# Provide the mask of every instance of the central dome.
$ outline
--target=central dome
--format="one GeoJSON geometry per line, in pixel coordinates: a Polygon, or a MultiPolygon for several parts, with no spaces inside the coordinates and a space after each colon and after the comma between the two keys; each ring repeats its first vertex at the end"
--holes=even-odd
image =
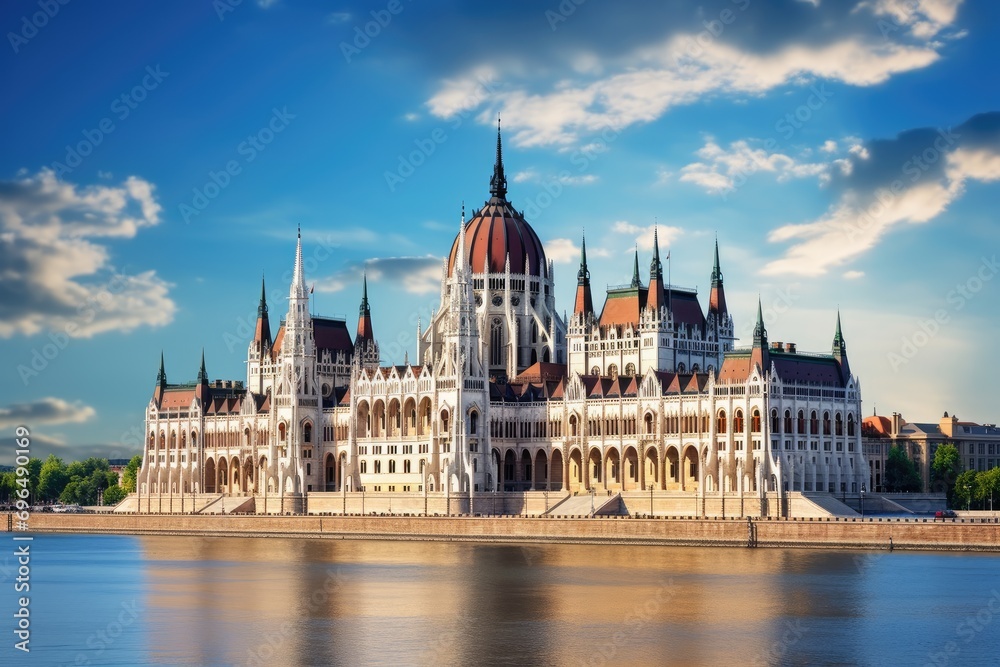
{"type": "MultiPolygon", "coordinates": [[[[501,137],[498,125],[496,164],[491,182],[491,197],[480,211],[465,225],[465,256],[468,260],[473,273],[481,273],[485,267],[488,273],[503,273],[509,256],[511,273],[547,277],[547,264],[542,244],[534,230],[506,199],[506,181],[503,170],[501,137]]],[[[456,236],[449,255],[448,266],[448,276],[453,274],[460,236],[456,236]]]]}

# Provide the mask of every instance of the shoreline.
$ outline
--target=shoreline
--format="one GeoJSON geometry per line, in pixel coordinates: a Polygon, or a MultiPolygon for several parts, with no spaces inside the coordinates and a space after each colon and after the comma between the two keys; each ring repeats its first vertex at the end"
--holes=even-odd
{"type": "Polygon", "coordinates": [[[364,516],[151,515],[91,514],[57,515],[31,514],[28,533],[51,534],[59,533],[282,538],[407,541],[468,542],[507,544],[593,544],[653,546],[695,546],[788,548],[980,552],[1000,552],[1000,523],[968,523],[961,519],[945,521],[885,519],[790,519],[614,518],[546,518],[511,516],[480,517],[364,516]]]}

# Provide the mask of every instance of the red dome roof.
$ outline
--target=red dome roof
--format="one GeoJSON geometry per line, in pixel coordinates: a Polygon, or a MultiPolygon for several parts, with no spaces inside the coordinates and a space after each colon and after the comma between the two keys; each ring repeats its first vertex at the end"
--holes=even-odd
{"type": "MultiPolygon", "coordinates": [[[[493,197],[466,225],[466,240],[465,255],[474,273],[481,273],[485,264],[489,273],[504,273],[508,255],[511,273],[518,274],[529,273],[534,276],[547,276],[547,264],[542,244],[534,230],[514,208],[504,199],[493,197]],[[529,266],[526,272],[526,260],[529,266]]],[[[453,273],[460,238],[456,237],[451,249],[448,262],[448,275],[453,273]]]]}
{"type": "MultiPolygon", "coordinates": [[[[523,215],[515,210],[506,199],[506,182],[502,159],[502,146],[498,119],[496,160],[490,184],[491,199],[484,206],[466,225],[465,233],[466,239],[465,255],[473,273],[480,273],[486,265],[488,273],[504,273],[509,255],[511,273],[547,276],[547,266],[544,250],[536,233],[524,219],[523,215]]],[[[459,239],[457,235],[450,251],[448,265],[448,276],[453,274],[459,239]]]]}

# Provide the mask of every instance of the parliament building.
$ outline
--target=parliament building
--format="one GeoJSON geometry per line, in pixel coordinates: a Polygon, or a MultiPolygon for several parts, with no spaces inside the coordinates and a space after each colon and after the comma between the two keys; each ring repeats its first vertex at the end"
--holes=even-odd
{"type": "Polygon", "coordinates": [[[768,340],[759,303],[752,341],[738,348],[716,241],[707,308],[694,290],[666,283],[657,239],[650,258],[635,257],[631,283],[609,288],[597,308],[583,239],[572,314],[561,315],[555,299],[553,267],[536,232],[508,198],[499,130],[488,201],[468,220],[463,218],[442,266],[440,303],[404,365],[382,365],[365,282],[354,336],[344,320],[311,314],[299,234],[286,312],[274,330],[263,286],[244,380],[208,380],[204,357],[195,383],[169,384],[163,359],[145,414],[145,452],[136,492],[120,506],[120,511],[163,512],[494,514],[566,515],[617,514],[721,516],[787,516],[858,495],[871,476],[861,445],[861,402],[858,378],[852,374],[839,316],[831,317],[832,347],[820,355],[768,340]]]}

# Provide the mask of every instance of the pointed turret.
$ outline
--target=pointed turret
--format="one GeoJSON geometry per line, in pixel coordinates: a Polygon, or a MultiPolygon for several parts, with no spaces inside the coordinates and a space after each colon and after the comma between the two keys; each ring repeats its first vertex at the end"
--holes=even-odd
{"type": "Polygon", "coordinates": [[[355,343],[356,345],[363,341],[370,341],[374,340],[370,308],[367,290],[367,279],[366,274],[363,277],[363,291],[362,298],[359,310],[359,318],[355,343]]]}
{"type": "Polygon", "coordinates": [[[838,308],[836,328],[832,346],[832,355],[837,361],[841,369],[843,381],[845,385],[851,376],[847,353],[846,344],[842,334],[840,313],[838,308]]]}
{"type": "Polygon", "coordinates": [[[583,237],[581,251],[581,261],[578,273],[578,286],[577,290],[574,310],[574,314],[585,316],[594,312],[590,283],[590,274],[587,265],[585,234],[583,237]]]}
{"type": "Polygon", "coordinates": [[[253,352],[260,358],[267,354],[272,346],[272,341],[269,323],[268,308],[266,301],[266,289],[263,275],[262,282],[260,299],[258,307],[258,314],[253,342],[253,352]]]}
{"type": "Polygon", "coordinates": [[[638,248],[636,247],[634,258],[634,262],[633,275],[631,283],[631,287],[636,288],[641,286],[639,271],[638,248]]]}
{"type": "Polygon", "coordinates": [[[723,315],[727,313],[727,308],[723,283],[723,275],[720,268],[719,252],[717,238],[715,242],[714,263],[711,278],[711,291],[709,301],[709,313],[715,313],[719,315],[723,315]]]}
{"type": "Polygon", "coordinates": [[[298,228],[295,262],[293,270],[293,278],[290,293],[290,298],[308,298],[304,276],[302,256],[301,228],[298,228]]]}
{"type": "Polygon", "coordinates": [[[654,229],[654,243],[653,256],[650,267],[650,277],[648,289],[647,306],[653,313],[659,313],[660,308],[667,306],[666,295],[666,287],[664,284],[662,266],[658,244],[658,230],[654,229]]]}
{"type": "Polygon", "coordinates": [[[756,363],[764,373],[768,372],[770,366],[767,335],[763,320],[761,303],[758,297],[758,306],[757,317],[753,335],[753,343],[751,355],[751,364],[756,363]]]}
{"type": "Polygon", "coordinates": [[[161,351],[161,357],[158,371],[156,379],[156,385],[154,389],[154,400],[158,406],[162,399],[163,394],[167,387],[167,380],[165,370],[163,351],[161,351]]]}
{"type": "Polygon", "coordinates": [[[507,182],[505,177],[502,156],[502,144],[500,128],[500,118],[498,114],[497,146],[496,149],[496,158],[493,175],[490,182],[490,192],[493,197],[501,200],[505,200],[507,189],[507,182]]]}
{"type": "Polygon", "coordinates": [[[200,367],[197,378],[197,383],[195,389],[195,397],[200,400],[204,405],[209,399],[210,392],[209,389],[209,382],[205,362],[204,348],[202,349],[200,367]]]}

